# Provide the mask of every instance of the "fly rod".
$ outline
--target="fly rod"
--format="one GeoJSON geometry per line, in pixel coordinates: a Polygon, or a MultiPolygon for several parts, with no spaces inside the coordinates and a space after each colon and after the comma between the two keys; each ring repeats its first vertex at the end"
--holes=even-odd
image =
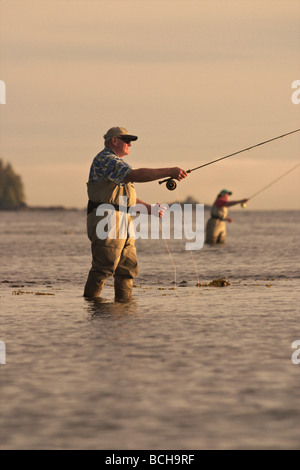
{"type": "MultiPolygon", "coordinates": [[[[191,173],[191,172],[220,161],[236,155],[250,150],[256,147],[258,147],[271,142],[285,137],[300,131],[300,128],[295,130],[287,133],[259,143],[230,154],[219,158],[201,165],[191,169],[187,170],[187,173],[191,173]]],[[[174,190],[177,186],[177,184],[171,177],[158,182],[160,183],[159,184],[166,182],[166,186],[168,190],[174,190]]]]}
{"type": "MultiPolygon", "coordinates": [[[[252,199],[270,187],[277,182],[297,168],[300,164],[299,162],[298,164],[294,166],[283,174],[268,184],[248,198],[248,202],[251,198],[252,199]]],[[[241,204],[242,207],[246,207],[246,204],[244,203],[241,204]]]]}

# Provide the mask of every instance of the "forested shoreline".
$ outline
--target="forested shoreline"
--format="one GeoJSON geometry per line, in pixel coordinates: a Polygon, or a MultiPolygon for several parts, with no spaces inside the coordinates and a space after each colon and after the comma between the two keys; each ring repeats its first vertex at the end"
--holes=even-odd
{"type": "Polygon", "coordinates": [[[17,174],[15,172],[10,163],[4,163],[2,159],[0,159],[0,209],[3,210],[21,209],[26,207],[24,187],[21,177],[17,174]]]}

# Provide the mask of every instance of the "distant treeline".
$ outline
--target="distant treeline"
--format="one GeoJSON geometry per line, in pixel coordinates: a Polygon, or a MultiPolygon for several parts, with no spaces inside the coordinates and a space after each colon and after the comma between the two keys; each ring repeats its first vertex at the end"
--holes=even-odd
{"type": "MultiPolygon", "coordinates": [[[[186,205],[192,205],[194,209],[195,208],[197,204],[203,204],[196,199],[192,196],[187,196],[185,200],[183,200],[179,201],[179,200],[171,202],[168,204],[170,205],[179,203],[181,206],[186,205]]],[[[204,204],[204,208],[205,210],[210,209],[211,206],[206,204],[204,204]]]]}
{"type": "Polygon", "coordinates": [[[22,181],[20,176],[15,173],[10,163],[5,164],[0,158],[0,209],[5,209],[5,210],[22,208],[26,206],[24,193],[24,189],[22,181]]]}

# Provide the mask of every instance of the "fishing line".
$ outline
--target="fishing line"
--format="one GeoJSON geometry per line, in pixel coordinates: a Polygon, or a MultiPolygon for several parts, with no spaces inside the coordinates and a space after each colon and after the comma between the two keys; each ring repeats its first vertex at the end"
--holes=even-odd
{"type": "MultiPolygon", "coordinates": [[[[175,277],[175,289],[176,287],[176,268],[172,257],[171,254],[170,250],[167,243],[166,239],[164,237],[166,245],[172,262],[174,267],[175,277]]],[[[199,283],[199,279],[197,267],[192,253],[192,250],[188,250],[190,251],[193,262],[194,265],[197,278],[197,286],[199,283]]],[[[178,204],[181,205],[179,199],[177,191],[176,190],[176,195],[178,204]]],[[[160,222],[162,233],[163,234],[162,226],[160,220],[160,222]]],[[[188,243],[190,244],[189,240],[188,243]]]]}
{"type": "MultiPolygon", "coordinates": [[[[194,168],[187,170],[187,173],[191,173],[191,172],[212,164],[239,154],[250,150],[257,147],[264,145],[271,142],[285,137],[300,131],[300,129],[296,129],[296,130],[289,132],[273,138],[267,140],[251,146],[230,154],[216,159],[214,160],[198,166],[194,168]]],[[[177,183],[170,177],[171,178],[168,178],[158,182],[160,184],[166,182],[166,186],[168,190],[173,190],[177,187],[177,183]]]]}
{"type": "Polygon", "coordinates": [[[291,172],[295,169],[300,165],[300,163],[298,163],[298,164],[294,166],[286,172],[271,182],[266,186],[262,188],[262,189],[258,191],[248,198],[248,200],[252,199],[277,182],[291,172]]]}
{"type": "MultiPolygon", "coordinates": [[[[197,279],[197,286],[199,283],[199,279],[198,270],[196,265],[195,260],[192,253],[192,250],[191,249],[189,250],[191,255],[194,266],[197,279]]],[[[178,204],[180,205],[180,203],[178,193],[175,187],[175,192],[177,199],[178,204]]],[[[190,242],[188,239],[188,241],[190,247],[190,242]]]]}
{"type": "Polygon", "coordinates": [[[162,236],[165,242],[167,250],[173,266],[174,272],[174,285],[177,295],[178,295],[176,280],[177,280],[176,266],[174,262],[173,258],[171,254],[171,252],[168,246],[168,244],[163,232],[162,224],[160,218],[159,219],[159,223],[161,228],[162,236]]]}
{"type": "MultiPolygon", "coordinates": [[[[197,286],[200,285],[199,276],[197,266],[195,262],[195,260],[192,253],[192,249],[189,250],[191,255],[194,266],[197,279],[197,284],[196,284],[197,286]]],[[[190,242],[188,240],[188,242],[190,246],[190,242]]]]}

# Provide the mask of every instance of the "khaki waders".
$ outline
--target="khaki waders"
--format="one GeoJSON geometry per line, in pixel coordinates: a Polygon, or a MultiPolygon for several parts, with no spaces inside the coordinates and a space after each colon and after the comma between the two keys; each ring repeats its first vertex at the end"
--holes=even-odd
{"type": "Polygon", "coordinates": [[[225,220],[228,214],[228,209],[226,206],[220,207],[221,208],[216,207],[216,203],[214,203],[211,209],[211,216],[207,223],[206,228],[206,238],[205,243],[213,245],[214,244],[221,244],[225,243],[226,235],[226,224],[225,220]]]}
{"type": "Polygon", "coordinates": [[[119,209],[120,196],[127,202],[127,208],[136,204],[136,195],[134,187],[132,183],[122,184],[119,185],[107,180],[99,182],[89,182],[87,185],[88,189],[89,205],[87,220],[87,232],[88,236],[91,241],[92,261],[92,266],[89,272],[84,291],[84,296],[92,298],[99,296],[107,278],[114,276],[115,299],[119,301],[127,301],[131,299],[132,291],[133,279],[138,273],[138,265],[135,244],[135,240],[128,235],[126,230],[125,236],[119,237],[118,230],[120,217],[126,218],[128,225],[132,219],[127,213],[119,209]],[[116,209],[114,215],[116,222],[117,229],[116,236],[112,238],[107,237],[102,240],[97,234],[97,226],[107,215],[96,216],[97,207],[102,204],[112,204],[116,209]]]}

